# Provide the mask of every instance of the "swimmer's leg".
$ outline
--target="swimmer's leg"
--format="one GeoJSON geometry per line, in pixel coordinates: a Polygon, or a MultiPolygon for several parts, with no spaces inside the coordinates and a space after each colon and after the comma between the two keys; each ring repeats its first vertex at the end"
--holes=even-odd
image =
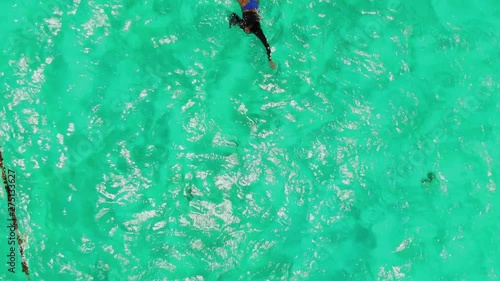
{"type": "Polygon", "coordinates": [[[232,13],[229,18],[230,29],[233,26],[237,25],[238,26],[242,29],[244,29],[244,22],[237,14],[233,13],[232,13]]]}

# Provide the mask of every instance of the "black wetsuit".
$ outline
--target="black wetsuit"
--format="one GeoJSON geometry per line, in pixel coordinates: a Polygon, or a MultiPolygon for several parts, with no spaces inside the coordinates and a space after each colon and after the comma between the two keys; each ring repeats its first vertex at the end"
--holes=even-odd
{"type": "Polygon", "coordinates": [[[247,12],[243,12],[243,20],[236,14],[232,13],[229,20],[230,26],[236,25],[240,27],[241,29],[245,30],[245,26],[246,27],[251,25],[250,32],[256,35],[260,40],[266,49],[268,60],[271,61],[271,50],[266,38],[261,28],[260,23],[260,17],[257,12],[249,11],[247,12]]]}

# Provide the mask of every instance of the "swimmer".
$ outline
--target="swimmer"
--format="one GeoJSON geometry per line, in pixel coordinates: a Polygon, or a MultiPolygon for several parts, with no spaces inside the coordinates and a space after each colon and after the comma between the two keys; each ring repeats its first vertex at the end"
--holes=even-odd
{"type": "Polygon", "coordinates": [[[261,28],[260,23],[260,17],[258,13],[259,5],[259,0],[238,0],[243,12],[243,19],[234,13],[232,13],[229,19],[230,27],[237,25],[247,33],[247,34],[252,33],[256,35],[265,46],[269,63],[272,68],[275,68],[275,65],[271,58],[271,50],[266,38],[261,28]]]}

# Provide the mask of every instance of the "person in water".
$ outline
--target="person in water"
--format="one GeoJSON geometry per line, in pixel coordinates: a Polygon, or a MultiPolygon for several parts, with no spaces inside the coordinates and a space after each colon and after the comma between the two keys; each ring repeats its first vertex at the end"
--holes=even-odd
{"type": "Polygon", "coordinates": [[[269,63],[272,68],[275,68],[275,65],[271,58],[271,50],[266,38],[261,28],[260,23],[260,17],[258,13],[259,5],[259,0],[238,0],[243,12],[243,19],[234,13],[232,13],[229,19],[230,27],[234,26],[238,26],[248,34],[251,33],[255,34],[265,46],[269,63]]]}

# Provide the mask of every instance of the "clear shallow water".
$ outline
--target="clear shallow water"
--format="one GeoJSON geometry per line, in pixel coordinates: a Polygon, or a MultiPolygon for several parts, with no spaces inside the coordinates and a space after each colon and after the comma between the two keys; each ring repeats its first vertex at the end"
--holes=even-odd
{"type": "MultiPolygon", "coordinates": [[[[498,117],[500,58],[499,48],[500,6],[496,1],[421,1],[417,4],[390,1],[374,2],[353,0],[343,2],[261,1],[263,27],[273,49],[277,70],[269,69],[261,43],[237,29],[228,30],[227,13],[239,10],[236,1],[89,1],[73,2],[60,0],[34,4],[17,1],[2,1],[2,45],[0,77],[4,90],[0,105],[1,143],[5,166],[17,172],[17,216],[32,280],[497,280],[500,270],[498,164],[500,158],[498,117]],[[436,175],[432,182],[424,182],[429,171],[436,175]]],[[[27,280],[18,263],[15,275],[5,269],[0,272],[1,280],[27,280]]],[[[8,218],[6,191],[0,192],[3,199],[2,217],[8,218]]],[[[7,239],[2,250],[8,254],[7,239]]],[[[9,235],[2,227],[2,237],[9,235]]]]}

